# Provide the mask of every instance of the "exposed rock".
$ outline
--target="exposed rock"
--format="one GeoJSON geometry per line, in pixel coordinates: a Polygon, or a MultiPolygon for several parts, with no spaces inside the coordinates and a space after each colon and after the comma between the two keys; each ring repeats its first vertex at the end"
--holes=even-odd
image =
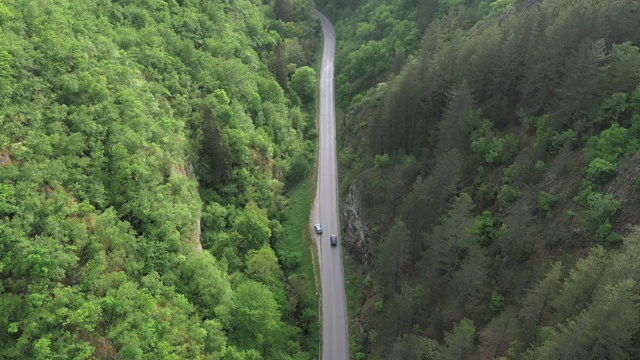
{"type": "Polygon", "coordinates": [[[347,234],[344,238],[346,249],[353,258],[361,262],[368,271],[370,269],[371,251],[370,243],[369,226],[363,214],[360,204],[360,198],[358,182],[355,182],[350,185],[348,194],[343,200],[342,213],[343,217],[342,222],[347,224],[347,234]]]}
{"type": "Polygon", "coordinates": [[[11,160],[9,156],[10,155],[4,155],[0,153],[0,166],[8,165],[11,164],[11,160]]]}

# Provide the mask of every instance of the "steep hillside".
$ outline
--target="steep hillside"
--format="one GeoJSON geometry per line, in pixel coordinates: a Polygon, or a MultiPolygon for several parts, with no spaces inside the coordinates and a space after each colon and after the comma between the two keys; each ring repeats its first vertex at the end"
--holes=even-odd
{"type": "Polygon", "coordinates": [[[339,46],[339,81],[345,113],[341,131],[341,184],[346,206],[347,247],[355,261],[351,280],[354,357],[401,359],[505,358],[566,359],[638,358],[638,297],[640,290],[636,261],[630,261],[637,249],[638,233],[631,230],[640,220],[640,48],[639,4],[634,1],[506,1],[443,1],[429,7],[428,16],[418,16],[428,2],[383,2],[327,5],[339,19],[337,28],[347,32],[339,46]],[[403,20],[408,30],[396,35],[403,20]],[[366,55],[375,46],[377,56],[366,55]]]}
{"type": "Polygon", "coordinates": [[[317,357],[317,307],[313,279],[300,273],[300,264],[312,261],[308,253],[274,251],[286,235],[281,224],[288,212],[284,192],[306,176],[312,164],[315,135],[313,112],[315,71],[310,68],[315,57],[317,24],[310,16],[310,2],[281,0],[273,2],[181,0],[72,1],[46,0],[0,2],[0,359],[304,359],[317,357]]]}

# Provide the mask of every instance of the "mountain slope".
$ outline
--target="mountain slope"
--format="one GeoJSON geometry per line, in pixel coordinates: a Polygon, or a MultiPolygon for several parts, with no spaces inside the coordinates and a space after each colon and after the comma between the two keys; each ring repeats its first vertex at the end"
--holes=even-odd
{"type": "MultiPolygon", "coordinates": [[[[470,358],[556,358],[558,349],[571,349],[572,357],[636,356],[638,328],[632,316],[607,338],[591,347],[592,340],[604,337],[600,331],[619,321],[604,315],[612,306],[637,311],[637,277],[631,264],[620,261],[619,277],[607,275],[616,258],[632,254],[637,235],[632,229],[638,221],[638,121],[640,117],[640,30],[635,19],[639,5],[632,1],[599,2],[550,0],[542,2],[503,1],[459,3],[441,2],[417,49],[400,47],[408,53],[400,71],[393,70],[392,62],[372,57],[361,58],[362,68],[382,70],[360,75],[356,83],[345,73],[338,87],[358,83],[376,86],[347,91],[341,139],[342,190],[349,209],[363,209],[344,220],[352,234],[348,247],[357,264],[353,281],[365,294],[357,298],[356,342],[371,358],[448,358],[461,352],[470,358]],[[595,276],[589,273],[598,263],[604,267],[595,276]],[[586,329],[584,323],[598,324],[586,329]]],[[[401,8],[407,10],[417,30],[417,4],[371,2],[337,10],[338,28],[385,30],[372,14],[392,8],[390,23],[401,8]]],[[[345,38],[338,52],[345,61],[366,52],[366,42],[345,38]]]]}
{"type": "Polygon", "coordinates": [[[317,306],[314,302],[313,280],[296,275],[294,287],[287,280],[297,272],[304,255],[296,254],[286,262],[273,249],[283,236],[281,222],[286,217],[285,185],[292,186],[306,175],[313,155],[314,127],[307,90],[294,81],[299,73],[313,80],[314,72],[308,67],[315,51],[315,24],[309,15],[310,3],[281,1],[275,3],[188,1],[43,1],[0,3],[0,330],[0,358],[7,359],[69,358],[128,359],[308,358],[317,352],[317,306]]]}

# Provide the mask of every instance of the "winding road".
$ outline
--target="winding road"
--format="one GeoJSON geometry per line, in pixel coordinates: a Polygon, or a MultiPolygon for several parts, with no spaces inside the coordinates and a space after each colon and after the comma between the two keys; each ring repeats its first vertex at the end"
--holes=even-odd
{"type": "Polygon", "coordinates": [[[349,341],[347,320],[347,313],[340,227],[338,216],[338,208],[335,105],[334,96],[334,71],[335,37],[333,26],[324,15],[316,11],[315,16],[321,21],[324,38],[324,45],[319,83],[320,91],[319,126],[319,141],[317,197],[319,222],[323,228],[323,234],[318,236],[322,297],[322,358],[328,360],[336,360],[349,359],[349,341]],[[329,238],[331,234],[336,234],[338,238],[338,246],[332,248],[329,238]]]}

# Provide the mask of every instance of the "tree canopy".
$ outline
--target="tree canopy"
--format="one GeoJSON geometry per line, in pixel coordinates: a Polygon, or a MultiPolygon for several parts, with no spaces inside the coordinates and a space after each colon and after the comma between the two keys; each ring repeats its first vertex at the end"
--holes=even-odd
{"type": "Polygon", "coordinates": [[[311,107],[298,102],[314,94],[295,80],[309,71],[316,47],[316,21],[310,16],[310,1],[225,2],[168,0],[86,1],[48,0],[4,2],[0,4],[0,330],[0,359],[257,359],[303,359],[317,357],[314,324],[294,314],[318,308],[309,301],[304,309],[289,309],[285,288],[290,275],[298,288],[314,283],[294,273],[283,273],[271,247],[280,240],[287,207],[284,190],[295,185],[295,162],[311,162],[315,129],[311,107]],[[292,62],[285,63],[285,82],[292,81],[292,90],[281,87],[275,74],[276,44],[285,42],[292,62]]]}

